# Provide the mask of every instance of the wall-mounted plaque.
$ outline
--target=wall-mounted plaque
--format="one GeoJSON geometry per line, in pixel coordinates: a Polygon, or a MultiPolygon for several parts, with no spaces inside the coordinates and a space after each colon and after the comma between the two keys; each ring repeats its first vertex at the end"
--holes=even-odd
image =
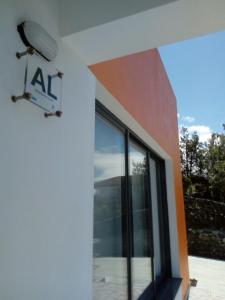
{"type": "Polygon", "coordinates": [[[25,93],[32,95],[28,100],[41,108],[50,113],[54,113],[61,110],[62,96],[62,74],[48,63],[38,56],[39,55],[33,54],[35,55],[28,55],[27,60],[27,64],[25,76],[25,93]]]}

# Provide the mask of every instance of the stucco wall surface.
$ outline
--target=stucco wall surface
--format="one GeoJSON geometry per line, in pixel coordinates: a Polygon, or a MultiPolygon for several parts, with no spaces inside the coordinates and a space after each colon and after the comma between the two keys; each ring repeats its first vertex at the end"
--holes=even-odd
{"type": "Polygon", "coordinates": [[[58,31],[58,1],[12,0],[2,0],[0,6],[0,161],[0,300],[56,300],[71,299],[88,300],[92,299],[91,285],[92,259],[93,166],[94,130],[95,79],[87,67],[82,63],[77,55],[62,43],[58,31]],[[42,110],[32,104],[22,100],[15,104],[10,100],[11,94],[20,95],[23,90],[23,84],[26,59],[17,60],[15,56],[16,51],[23,51],[24,47],[16,30],[17,23],[27,19],[38,22],[56,39],[59,45],[59,53],[52,65],[64,73],[63,82],[63,118],[53,118],[45,119],[42,110]]]}

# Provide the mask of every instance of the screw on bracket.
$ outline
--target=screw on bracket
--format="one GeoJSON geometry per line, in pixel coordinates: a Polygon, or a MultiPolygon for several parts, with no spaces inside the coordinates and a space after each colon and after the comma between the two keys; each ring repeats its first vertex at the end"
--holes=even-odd
{"type": "Polygon", "coordinates": [[[61,80],[64,74],[62,72],[58,71],[57,74],[51,75],[49,76],[52,78],[54,78],[59,77],[61,80]]]}

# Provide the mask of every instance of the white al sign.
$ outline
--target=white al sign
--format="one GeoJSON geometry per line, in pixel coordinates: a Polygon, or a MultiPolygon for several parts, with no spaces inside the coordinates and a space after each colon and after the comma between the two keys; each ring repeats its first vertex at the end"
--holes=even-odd
{"type": "Polygon", "coordinates": [[[30,101],[43,109],[48,112],[53,113],[57,111],[61,111],[62,93],[62,77],[60,72],[53,68],[46,62],[41,58],[37,55],[28,55],[28,61],[26,70],[25,81],[25,92],[31,94],[30,101]]]}

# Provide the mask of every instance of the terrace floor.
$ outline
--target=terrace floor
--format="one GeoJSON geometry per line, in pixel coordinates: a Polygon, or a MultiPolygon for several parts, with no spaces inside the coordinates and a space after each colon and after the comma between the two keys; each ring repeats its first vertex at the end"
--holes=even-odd
{"type": "Polygon", "coordinates": [[[190,278],[198,281],[196,287],[191,287],[190,296],[189,300],[225,300],[225,261],[222,261],[202,258],[189,256],[189,260],[190,278]]]}

